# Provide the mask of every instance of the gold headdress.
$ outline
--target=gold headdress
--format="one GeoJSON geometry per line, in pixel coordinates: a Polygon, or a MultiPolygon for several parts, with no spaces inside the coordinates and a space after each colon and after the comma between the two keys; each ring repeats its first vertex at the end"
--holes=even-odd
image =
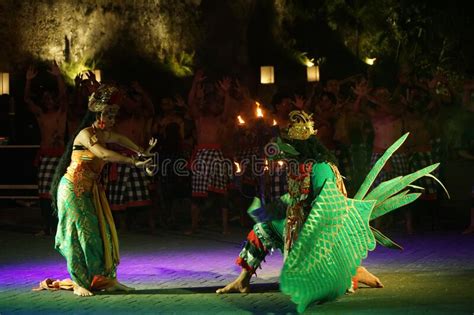
{"type": "Polygon", "coordinates": [[[314,129],[314,123],[312,119],[312,115],[300,110],[297,110],[290,112],[289,116],[290,124],[288,130],[288,138],[293,139],[302,140],[306,140],[311,136],[316,134],[317,130],[314,129]]]}
{"type": "Polygon", "coordinates": [[[118,102],[119,95],[119,91],[115,86],[103,84],[89,97],[88,109],[93,112],[102,112],[106,109],[114,111],[118,111],[119,107],[118,102]]]}

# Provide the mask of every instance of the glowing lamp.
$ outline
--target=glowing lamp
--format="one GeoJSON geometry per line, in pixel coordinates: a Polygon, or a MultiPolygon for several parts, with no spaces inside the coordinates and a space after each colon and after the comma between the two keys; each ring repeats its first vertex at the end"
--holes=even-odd
{"type": "Polygon", "coordinates": [[[364,61],[365,63],[369,65],[373,65],[376,60],[376,58],[372,58],[366,57],[364,61]]]}
{"type": "Polygon", "coordinates": [[[319,66],[315,65],[313,65],[307,67],[307,81],[310,82],[315,82],[320,81],[320,77],[319,66]]]}
{"type": "Polygon", "coordinates": [[[100,83],[101,81],[101,70],[97,69],[94,69],[93,72],[96,78],[96,81],[100,83]]]}
{"type": "Polygon", "coordinates": [[[261,66],[260,69],[260,80],[261,84],[273,84],[274,82],[274,67],[272,66],[261,66]]]}
{"type": "Polygon", "coordinates": [[[0,72],[0,95],[4,95],[4,94],[8,95],[10,94],[9,77],[9,73],[5,72],[0,72]]]}
{"type": "Polygon", "coordinates": [[[274,118],[273,121],[272,125],[275,126],[277,125],[277,122],[274,118]]]}

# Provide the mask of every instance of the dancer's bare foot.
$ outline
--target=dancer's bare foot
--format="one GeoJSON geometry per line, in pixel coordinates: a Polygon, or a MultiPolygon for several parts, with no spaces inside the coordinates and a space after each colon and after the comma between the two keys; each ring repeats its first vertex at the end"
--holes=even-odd
{"type": "Polygon", "coordinates": [[[470,226],[465,230],[464,230],[462,234],[466,235],[469,234],[473,234],[474,232],[474,226],[470,226]]]}
{"type": "Polygon", "coordinates": [[[73,286],[73,293],[76,295],[85,297],[89,296],[93,296],[94,294],[90,291],[74,283],[73,286]]]}
{"type": "Polygon", "coordinates": [[[104,290],[108,292],[119,291],[126,291],[126,292],[135,290],[134,288],[126,286],[127,285],[122,284],[116,280],[115,280],[114,284],[110,287],[109,287],[104,290]]]}
{"type": "Polygon", "coordinates": [[[244,268],[239,276],[239,277],[229,284],[223,288],[216,290],[217,295],[218,294],[235,293],[249,293],[250,291],[250,279],[252,274],[246,270],[244,268]]]}
{"type": "Polygon", "coordinates": [[[361,283],[373,288],[382,288],[384,287],[382,283],[379,279],[379,278],[370,273],[367,269],[361,266],[357,268],[356,277],[358,281],[358,283],[361,283]]]}

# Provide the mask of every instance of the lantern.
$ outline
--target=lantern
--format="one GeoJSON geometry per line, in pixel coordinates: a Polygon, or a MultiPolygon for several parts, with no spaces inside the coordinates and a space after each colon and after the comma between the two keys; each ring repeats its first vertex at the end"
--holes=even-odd
{"type": "Polygon", "coordinates": [[[0,95],[6,94],[8,95],[10,94],[9,77],[9,73],[5,72],[0,72],[0,95]]]}
{"type": "Polygon", "coordinates": [[[260,69],[260,80],[261,84],[273,84],[274,82],[274,67],[272,66],[261,66],[260,69]]]}
{"type": "Polygon", "coordinates": [[[315,82],[320,81],[320,77],[319,66],[317,65],[307,66],[307,81],[310,82],[315,82]]]}

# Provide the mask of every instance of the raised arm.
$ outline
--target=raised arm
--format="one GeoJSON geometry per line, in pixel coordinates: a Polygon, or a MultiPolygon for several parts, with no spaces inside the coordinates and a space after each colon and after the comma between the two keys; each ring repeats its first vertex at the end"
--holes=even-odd
{"type": "Polygon", "coordinates": [[[50,69],[48,72],[52,75],[56,77],[58,93],[59,108],[61,112],[65,112],[67,109],[68,102],[66,92],[66,86],[59,67],[56,61],[53,61],[51,65],[50,69]]]}
{"type": "Polygon", "coordinates": [[[364,80],[363,80],[359,82],[358,82],[352,90],[357,97],[353,105],[353,111],[357,113],[361,111],[362,103],[366,101],[368,97],[369,90],[368,86],[368,82],[364,80]]]}
{"type": "Polygon", "coordinates": [[[199,116],[199,110],[197,102],[200,97],[203,97],[203,93],[201,84],[205,79],[204,74],[202,70],[198,70],[195,75],[192,84],[191,89],[188,95],[188,98],[189,112],[192,118],[195,119],[199,116]]]}
{"type": "Polygon", "coordinates": [[[29,110],[36,116],[39,116],[42,112],[41,108],[32,101],[31,96],[31,80],[36,77],[37,73],[36,67],[30,66],[27,71],[26,76],[26,83],[24,93],[24,100],[27,105],[29,110]]]}
{"type": "Polygon", "coordinates": [[[229,91],[230,91],[231,83],[231,79],[228,77],[224,77],[223,79],[217,82],[217,87],[222,95],[224,96],[224,105],[223,103],[224,108],[220,118],[224,121],[227,121],[229,118],[231,110],[230,111],[231,106],[230,105],[231,101],[229,91]]]}

